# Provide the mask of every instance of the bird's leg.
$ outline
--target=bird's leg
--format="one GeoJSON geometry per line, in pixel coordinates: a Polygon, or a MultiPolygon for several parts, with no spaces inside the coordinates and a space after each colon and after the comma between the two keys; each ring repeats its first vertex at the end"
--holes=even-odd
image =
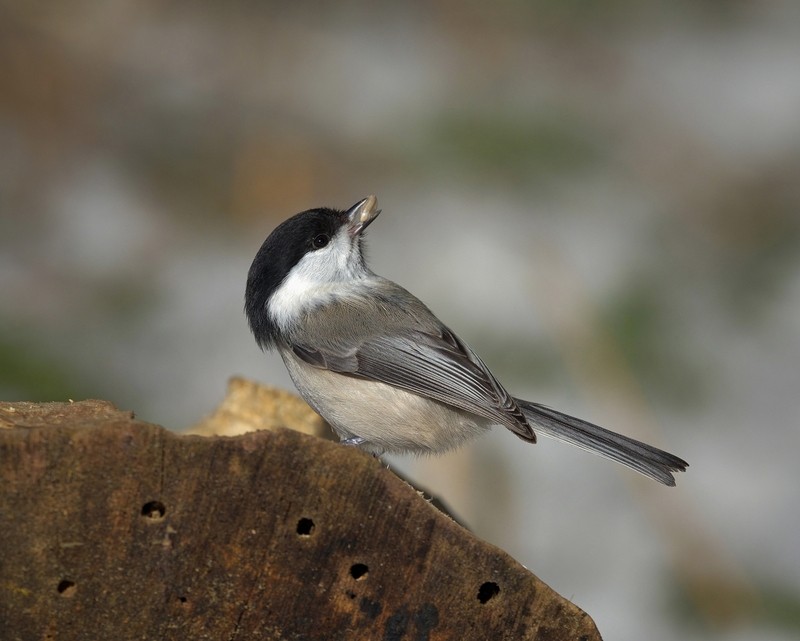
{"type": "MultiPolygon", "coordinates": [[[[368,442],[363,437],[357,436],[353,436],[348,438],[340,440],[340,444],[347,446],[354,447],[359,447],[366,444],[368,442]]],[[[383,450],[378,450],[376,451],[372,451],[371,453],[373,457],[378,458],[383,455],[383,450]]]]}

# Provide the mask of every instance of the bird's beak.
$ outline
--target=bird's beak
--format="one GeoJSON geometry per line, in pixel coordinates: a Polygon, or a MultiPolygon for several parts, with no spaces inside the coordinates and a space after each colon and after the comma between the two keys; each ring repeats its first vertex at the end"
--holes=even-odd
{"type": "Polygon", "coordinates": [[[375,195],[371,195],[366,198],[353,205],[345,214],[348,218],[349,222],[349,234],[354,237],[361,234],[372,221],[379,215],[381,210],[377,209],[377,199],[375,195]]]}

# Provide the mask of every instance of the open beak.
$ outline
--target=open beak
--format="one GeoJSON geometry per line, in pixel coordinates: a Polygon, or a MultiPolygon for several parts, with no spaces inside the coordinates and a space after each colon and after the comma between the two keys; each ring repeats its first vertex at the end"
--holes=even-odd
{"type": "Polygon", "coordinates": [[[360,235],[375,218],[379,215],[381,210],[377,209],[377,199],[375,195],[371,195],[352,206],[345,214],[348,218],[349,222],[349,232],[351,236],[355,236],[360,235]]]}

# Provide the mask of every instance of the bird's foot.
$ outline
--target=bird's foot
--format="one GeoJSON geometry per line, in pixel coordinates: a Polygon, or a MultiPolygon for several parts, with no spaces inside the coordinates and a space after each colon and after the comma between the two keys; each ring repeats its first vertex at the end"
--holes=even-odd
{"type": "MultiPolygon", "coordinates": [[[[366,445],[367,441],[362,437],[357,436],[353,436],[348,438],[340,440],[340,444],[347,446],[354,447],[360,447],[366,445]]],[[[365,448],[371,453],[373,457],[380,458],[384,453],[382,449],[377,449],[370,447],[372,448],[365,448]]]]}

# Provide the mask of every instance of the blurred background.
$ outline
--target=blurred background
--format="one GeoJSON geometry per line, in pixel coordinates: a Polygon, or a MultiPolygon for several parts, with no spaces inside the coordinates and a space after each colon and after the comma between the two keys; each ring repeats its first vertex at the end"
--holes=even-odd
{"type": "Polygon", "coordinates": [[[606,640],[797,639],[800,632],[800,410],[800,5],[792,2],[581,2],[574,0],[376,3],[166,2],[153,1],[25,3],[2,0],[0,18],[0,397],[9,400],[108,399],[148,420],[180,431],[213,410],[233,374],[292,389],[279,358],[258,352],[242,312],[245,272],[262,241],[278,221],[319,204],[344,208],[373,192],[385,212],[368,233],[372,268],[413,291],[479,352],[510,391],[659,445],[691,462],[675,489],[666,489],[625,469],[549,440],[529,446],[500,429],[460,451],[435,459],[392,458],[391,463],[437,495],[479,536],[502,548],[591,615],[606,640]]]}

